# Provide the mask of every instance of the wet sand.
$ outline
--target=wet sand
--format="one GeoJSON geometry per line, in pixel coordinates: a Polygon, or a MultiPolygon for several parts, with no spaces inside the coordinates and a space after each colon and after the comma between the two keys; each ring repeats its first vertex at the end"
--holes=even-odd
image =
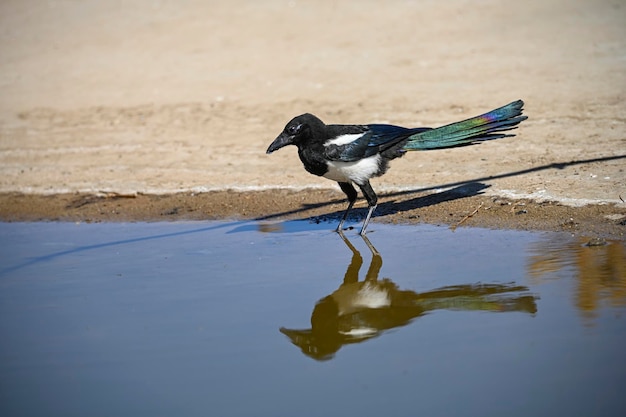
{"type": "MultiPolygon", "coordinates": [[[[6,194],[0,197],[0,212],[4,221],[59,221],[92,222],[203,220],[210,219],[253,219],[269,222],[291,219],[308,219],[314,222],[328,222],[329,229],[334,228],[347,204],[341,192],[332,190],[311,190],[305,191],[269,190],[252,192],[237,192],[233,191],[155,195],[138,194],[126,195],[112,194],[104,195],[80,194],[40,195],[6,194]]],[[[574,235],[595,238],[624,239],[626,230],[626,208],[610,205],[589,205],[574,207],[555,202],[539,202],[522,199],[509,199],[480,195],[483,186],[474,183],[435,194],[424,192],[402,192],[383,195],[370,227],[370,232],[375,231],[377,222],[408,224],[428,223],[457,227],[477,227],[570,232],[574,235]]],[[[367,210],[363,200],[353,212],[348,225],[357,227],[367,210]]]]}

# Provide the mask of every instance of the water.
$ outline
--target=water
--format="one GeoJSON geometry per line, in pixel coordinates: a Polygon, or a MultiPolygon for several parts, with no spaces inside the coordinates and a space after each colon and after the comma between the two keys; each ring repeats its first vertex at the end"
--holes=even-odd
{"type": "Polygon", "coordinates": [[[125,416],[155,415],[216,416],[454,416],[626,416],[626,248],[623,241],[586,247],[588,241],[559,234],[460,228],[453,232],[444,227],[372,225],[368,242],[349,230],[345,241],[329,230],[333,225],[302,222],[259,224],[254,222],[124,223],[120,224],[0,223],[0,415],[125,416]]]}

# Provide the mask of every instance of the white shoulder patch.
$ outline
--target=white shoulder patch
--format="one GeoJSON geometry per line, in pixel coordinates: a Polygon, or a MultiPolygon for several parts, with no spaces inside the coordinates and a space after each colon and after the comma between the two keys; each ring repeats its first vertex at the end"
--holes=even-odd
{"type": "Polygon", "coordinates": [[[355,134],[347,134],[339,136],[324,143],[324,146],[336,145],[337,146],[344,145],[352,142],[358,139],[364,135],[364,133],[359,133],[355,134]]]}

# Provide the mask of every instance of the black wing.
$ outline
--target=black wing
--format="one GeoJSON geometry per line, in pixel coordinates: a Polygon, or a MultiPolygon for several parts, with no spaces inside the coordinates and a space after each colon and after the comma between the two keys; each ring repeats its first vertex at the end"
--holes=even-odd
{"type": "Polygon", "coordinates": [[[410,136],[426,130],[430,130],[430,128],[406,128],[398,126],[382,124],[371,124],[365,126],[366,129],[362,136],[349,143],[341,145],[331,145],[325,146],[325,156],[328,160],[347,162],[352,162],[375,155],[399,144],[404,141],[410,136]]]}

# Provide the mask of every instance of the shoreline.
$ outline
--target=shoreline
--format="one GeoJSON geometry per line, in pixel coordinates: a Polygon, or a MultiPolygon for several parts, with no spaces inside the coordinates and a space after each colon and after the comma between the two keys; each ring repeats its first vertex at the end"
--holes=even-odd
{"type": "MultiPolygon", "coordinates": [[[[298,191],[286,189],[239,192],[231,190],[195,193],[187,192],[169,194],[115,193],[69,193],[48,195],[15,193],[0,193],[0,221],[11,222],[62,221],[69,222],[134,222],[222,220],[233,219],[265,221],[304,220],[329,223],[329,229],[339,219],[346,207],[346,202],[342,192],[330,189],[309,189],[298,191]]],[[[372,225],[378,222],[404,224],[431,224],[452,227],[476,227],[494,229],[565,232],[586,237],[626,240],[626,204],[590,204],[582,206],[571,206],[553,201],[539,201],[528,199],[513,199],[483,194],[481,184],[471,184],[436,193],[429,193],[412,191],[380,193],[379,205],[372,219],[372,225]]],[[[356,227],[366,213],[366,202],[359,198],[347,224],[356,227]]]]}

